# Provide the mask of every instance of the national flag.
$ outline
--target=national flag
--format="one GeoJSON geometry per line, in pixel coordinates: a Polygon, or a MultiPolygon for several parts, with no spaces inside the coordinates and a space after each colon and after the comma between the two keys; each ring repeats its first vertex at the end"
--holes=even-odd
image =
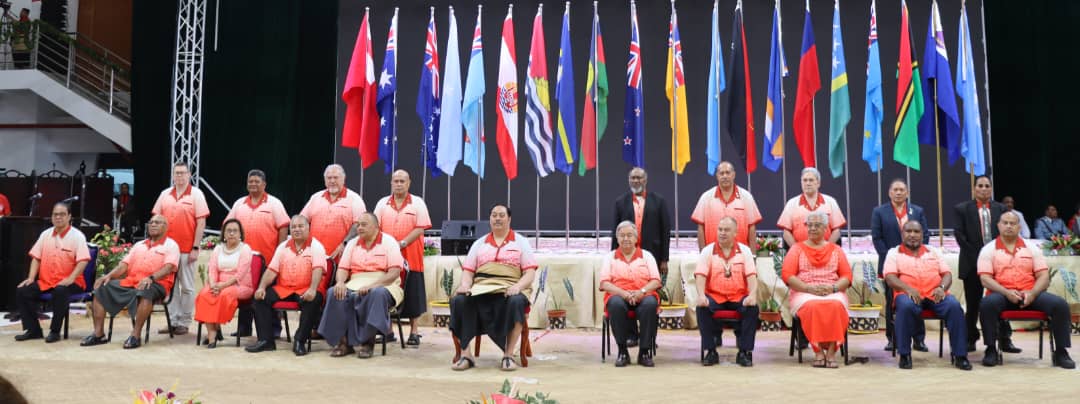
{"type": "Polygon", "coordinates": [[[793,130],[796,144],[802,158],[804,167],[816,167],[815,142],[816,142],[814,110],[814,97],[821,87],[820,74],[818,66],[818,60],[809,7],[809,2],[807,2],[801,52],[798,83],[793,120],[793,130]]]}
{"type": "Polygon", "coordinates": [[[682,47],[678,27],[677,16],[673,1],[671,19],[669,25],[668,54],[665,92],[669,100],[669,120],[672,131],[671,147],[672,151],[672,171],[678,174],[682,174],[690,159],[689,133],[688,126],[684,70],[683,66],[682,47]]]}
{"type": "Polygon", "coordinates": [[[572,173],[577,156],[577,135],[574,87],[574,73],[572,61],[572,55],[569,20],[569,2],[563,14],[555,98],[557,99],[558,111],[556,125],[557,135],[554,147],[555,151],[554,165],[556,169],[568,175],[572,173]]]}
{"type": "Polygon", "coordinates": [[[636,10],[636,5],[631,2],[631,34],[627,67],[627,86],[624,113],[623,160],[635,167],[644,167],[644,117],[642,83],[642,61],[636,10]]]}
{"type": "Polygon", "coordinates": [[[961,128],[948,58],[937,1],[933,1],[924,54],[925,77],[921,83],[924,89],[925,113],[919,123],[918,130],[920,144],[932,145],[936,143],[947,150],[948,161],[951,166],[961,155],[961,128]]]}
{"type": "Polygon", "coordinates": [[[466,84],[462,106],[461,115],[462,123],[465,129],[464,146],[464,164],[472,169],[475,174],[483,179],[485,173],[486,157],[483,111],[483,101],[486,85],[485,81],[481,35],[481,19],[482,5],[478,5],[478,14],[473,37],[466,84]]]}
{"type": "Polygon", "coordinates": [[[720,96],[726,89],[724,60],[722,53],[723,47],[719,31],[718,2],[714,0],[712,15],[710,62],[708,77],[707,102],[706,108],[707,126],[706,132],[707,140],[706,152],[707,162],[707,170],[710,176],[715,175],[716,168],[721,161],[721,150],[720,127],[721,123],[720,96]]]}
{"type": "Polygon", "coordinates": [[[910,20],[906,2],[902,0],[901,31],[898,69],[897,116],[894,133],[895,139],[893,156],[894,160],[916,170],[920,170],[920,159],[918,147],[918,124],[924,112],[924,101],[918,62],[915,55],[910,30],[910,20]]]}
{"type": "Polygon", "coordinates": [[[510,4],[503,25],[500,52],[500,63],[498,73],[496,105],[497,124],[496,141],[504,169],[508,180],[516,179],[518,168],[517,150],[518,136],[518,93],[516,59],[516,53],[512,15],[513,4],[510,4]]]}
{"type": "Polygon", "coordinates": [[[770,56],[767,100],[765,114],[764,139],[762,153],[762,166],[774,172],[780,170],[784,156],[784,112],[782,80],[788,73],[781,40],[781,25],[779,5],[778,0],[774,7],[770,45],[770,56]]]}
{"type": "Polygon", "coordinates": [[[843,47],[838,2],[835,3],[832,27],[832,45],[830,109],[829,142],[829,166],[831,174],[834,178],[844,174],[844,166],[847,160],[846,142],[844,138],[846,134],[846,130],[851,118],[851,110],[848,89],[848,78],[846,72],[846,65],[843,47]]]}
{"type": "Polygon", "coordinates": [[[595,168],[597,164],[597,146],[603,135],[607,125],[607,98],[609,90],[606,69],[606,61],[596,5],[594,2],[594,14],[590,47],[590,56],[587,74],[586,91],[581,134],[581,157],[578,166],[578,173],[583,176],[587,170],[595,168]]]}
{"type": "Polygon", "coordinates": [[[876,17],[876,1],[872,1],[871,8],[870,28],[868,40],[867,82],[866,87],[864,117],[864,134],[862,148],[862,159],[868,163],[872,172],[878,172],[882,167],[882,159],[883,153],[881,129],[884,115],[883,104],[883,94],[876,17]]]}
{"type": "Polygon", "coordinates": [[[373,164],[376,158],[379,122],[375,106],[377,89],[374,85],[374,72],[368,10],[362,21],[355,44],[342,96],[342,100],[346,103],[346,111],[344,124],[342,132],[342,147],[357,148],[364,169],[373,164]]]}
{"type": "Polygon", "coordinates": [[[965,170],[975,175],[984,175],[986,171],[985,157],[983,147],[983,136],[979,106],[979,100],[973,61],[970,32],[970,28],[966,11],[966,6],[962,6],[959,28],[959,36],[956,91],[962,100],[963,116],[961,154],[965,160],[965,170]]]}
{"type": "Polygon", "coordinates": [[[526,75],[525,90],[526,109],[525,126],[525,144],[532,158],[539,177],[545,177],[554,171],[554,166],[551,145],[553,140],[550,113],[550,104],[549,83],[547,77],[546,48],[543,34],[542,17],[542,4],[540,4],[534,18],[531,45],[526,75]]]}
{"type": "Polygon", "coordinates": [[[427,32],[423,66],[421,72],[419,91],[416,107],[416,111],[419,116],[423,130],[425,153],[425,162],[432,177],[437,177],[442,173],[437,164],[441,108],[438,55],[437,50],[437,42],[434,18],[434,7],[431,7],[431,12],[427,32]]]}
{"type": "Polygon", "coordinates": [[[440,114],[439,142],[438,147],[437,164],[440,170],[448,175],[453,176],[458,162],[462,157],[462,134],[461,111],[462,90],[461,86],[460,63],[456,18],[453,7],[449,6],[449,38],[447,44],[447,50],[445,74],[442,96],[442,114],[440,114]]]}
{"type": "Polygon", "coordinates": [[[396,96],[397,92],[396,81],[396,35],[398,16],[398,9],[396,8],[390,26],[382,71],[380,75],[377,99],[376,103],[379,115],[379,136],[377,142],[378,157],[384,161],[384,171],[390,174],[396,162],[396,148],[397,144],[396,127],[396,96]]]}
{"type": "Polygon", "coordinates": [[[755,172],[757,166],[753,119],[753,107],[752,100],[748,49],[746,45],[746,38],[743,22],[741,0],[736,6],[733,26],[731,67],[726,81],[730,84],[732,90],[728,92],[726,109],[727,130],[747,173],[755,172]]]}

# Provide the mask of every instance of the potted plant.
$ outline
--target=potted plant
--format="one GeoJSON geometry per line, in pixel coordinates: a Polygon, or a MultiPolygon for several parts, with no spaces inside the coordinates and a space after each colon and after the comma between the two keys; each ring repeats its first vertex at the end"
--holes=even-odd
{"type": "MultiPolygon", "coordinates": [[[[554,296],[553,290],[546,287],[547,280],[550,268],[544,267],[540,273],[539,287],[536,293],[537,298],[543,290],[548,290],[547,297],[547,303],[548,329],[564,329],[566,326],[566,311],[563,304],[561,304],[559,299],[554,296]]],[[[568,278],[563,278],[562,282],[570,303],[575,299],[573,286],[568,278]]]]}
{"type": "Polygon", "coordinates": [[[1077,255],[1080,251],[1080,237],[1068,234],[1064,235],[1055,235],[1041,245],[1046,255],[1051,256],[1061,256],[1077,255]]]}
{"type": "Polygon", "coordinates": [[[873,304],[871,298],[874,292],[881,293],[879,289],[878,282],[877,272],[873,265],[867,261],[856,262],[855,267],[860,269],[863,276],[863,284],[859,287],[852,287],[858,297],[857,304],[851,304],[848,309],[849,313],[849,332],[857,334],[871,334],[879,332],[879,319],[882,306],[873,304]]]}
{"type": "Polygon", "coordinates": [[[449,298],[453,295],[454,277],[452,269],[446,268],[440,272],[441,274],[438,280],[439,286],[443,293],[444,299],[436,300],[429,302],[429,306],[432,314],[435,327],[448,327],[450,316],[449,298]]]}
{"type": "Polygon", "coordinates": [[[1071,315],[1071,326],[1072,334],[1076,335],[1080,335],[1080,313],[1077,312],[1078,307],[1076,307],[1080,302],[1080,295],[1078,295],[1076,288],[1077,282],[1077,278],[1076,274],[1062,267],[1050,270],[1051,282],[1056,274],[1061,278],[1066,294],[1064,294],[1066,302],[1069,303],[1071,315]],[[1072,302],[1070,302],[1070,295],[1072,298],[1072,302]]]}
{"type": "MultiPolygon", "coordinates": [[[[767,236],[758,236],[755,241],[757,245],[757,256],[762,257],[766,257],[770,255],[776,255],[781,252],[782,246],[782,241],[779,237],[767,236]]],[[[782,257],[784,254],[778,254],[782,257]]]]}
{"type": "Polygon", "coordinates": [[[782,329],[782,318],[780,310],[781,306],[775,295],[776,290],[778,283],[781,278],[783,263],[783,252],[777,249],[777,253],[772,256],[773,266],[776,276],[767,298],[760,302],[759,312],[760,328],[763,331],[778,331],[782,329]]]}
{"type": "Polygon", "coordinates": [[[661,275],[661,287],[657,290],[660,300],[661,310],[659,314],[659,328],[664,329],[682,329],[688,305],[684,304],[676,304],[672,302],[671,293],[667,286],[668,272],[661,275]]]}

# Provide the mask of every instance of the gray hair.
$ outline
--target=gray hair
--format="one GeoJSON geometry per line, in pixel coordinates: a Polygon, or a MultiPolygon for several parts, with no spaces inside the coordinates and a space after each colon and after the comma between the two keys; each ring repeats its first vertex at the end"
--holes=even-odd
{"type": "Polygon", "coordinates": [[[265,172],[259,169],[253,169],[248,172],[247,177],[248,178],[252,177],[253,176],[260,178],[263,182],[266,182],[266,176],[265,172]]]}
{"type": "Polygon", "coordinates": [[[304,222],[310,226],[310,222],[309,218],[305,216],[300,214],[296,214],[291,217],[290,222],[298,219],[302,219],[304,222]]]}
{"type": "Polygon", "coordinates": [[[616,235],[622,228],[626,227],[630,227],[634,229],[635,234],[636,234],[638,229],[637,228],[636,224],[632,221],[626,220],[624,220],[617,225],[616,230],[616,235]]]}
{"type": "MultiPolygon", "coordinates": [[[[1011,215],[1012,216],[1019,222],[1020,219],[1018,214],[1017,214],[1015,210],[1009,210],[1011,211],[1004,212],[999,218],[999,224],[1003,218],[1007,215],[1011,215]]],[[[1049,205],[1052,206],[1054,205],[1049,205]]]]}
{"type": "Polygon", "coordinates": [[[628,172],[628,176],[633,174],[636,171],[640,171],[643,177],[643,178],[647,179],[648,177],[647,171],[644,168],[640,167],[634,167],[628,172]]]}
{"type": "Polygon", "coordinates": [[[335,169],[339,171],[342,175],[342,177],[345,177],[346,175],[345,169],[339,164],[334,163],[336,164],[331,164],[326,167],[324,171],[324,177],[331,169],[335,169]]]}
{"type": "Polygon", "coordinates": [[[821,176],[820,171],[813,167],[806,167],[801,171],[800,178],[804,176],[808,173],[810,173],[814,175],[817,179],[819,181],[821,180],[821,176]]]}
{"type": "Polygon", "coordinates": [[[719,220],[717,228],[718,227],[725,222],[730,221],[733,226],[737,229],[738,227],[738,223],[736,219],[730,216],[725,216],[719,220]]]}
{"type": "Polygon", "coordinates": [[[819,221],[827,225],[829,221],[828,214],[822,211],[813,211],[808,214],[805,219],[804,224],[808,224],[812,221],[819,221]]]}

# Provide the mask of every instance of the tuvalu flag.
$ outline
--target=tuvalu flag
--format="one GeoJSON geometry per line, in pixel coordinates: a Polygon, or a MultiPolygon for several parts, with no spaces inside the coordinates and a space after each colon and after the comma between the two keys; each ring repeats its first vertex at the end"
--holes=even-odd
{"type": "Polygon", "coordinates": [[[557,101],[558,109],[556,124],[557,136],[554,147],[555,151],[554,163],[556,169],[568,175],[572,173],[577,155],[577,135],[573,72],[572,53],[570,37],[569,14],[569,2],[567,2],[562,21],[562,25],[555,97],[557,101]]]}
{"type": "Polygon", "coordinates": [[[777,0],[774,7],[770,44],[770,54],[768,88],[766,102],[764,136],[762,155],[762,166],[774,172],[778,171],[783,163],[784,151],[784,113],[782,79],[787,76],[788,72],[782,51],[779,1],[777,0]]]}
{"type": "Polygon", "coordinates": [[[847,156],[846,142],[844,138],[851,116],[851,110],[848,89],[848,80],[842,40],[838,1],[836,1],[834,8],[832,31],[832,43],[830,109],[830,115],[828,156],[830,172],[834,178],[843,174],[847,156]]]}
{"type": "Polygon", "coordinates": [[[710,176],[715,175],[716,168],[721,161],[721,145],[720,130],[721,122],[720,95],[726,89],[724,59],[722,51],[723,47],[719,31],[718,1],[714,0],[712,15],[710,62],[708,77],[707,101],[706,105],[707,127],[706,133],[707,139],[706,145],[707,171],[710,176]]]}
{"type": "Polygon", "coordinates": [[[918,62],[914,52],[910,31],[910,20],[906,1],[902,1],[900,49],[898,67],[897,108],[897,116],[894,133],[895,139],[893,155],[894,160],[915,170],[920,170],[920,159],[918,147],[918,124],[924,112],[924,101],[918,62]]]}
{"type": "Polygon", "coordinates": [[[864,135],[862,147],[862,159],[867,162],[872,172],[877,172],[881,169],[883,152],[882,141],[882,124],[884,115],[883,104],[883,93],[878,41],[878,36],[876,20],[876,1],[872,1],[871,6],[870,29],[868,37],[868,48],[867,77],[864,112],[864,135]]]}
{"type": "Polygon", "coordinates": [[[809,0],[807,0],[799,70],[798,86],[797,90],[793,120],[793,131],[796,144],[802,158],[804,167],[816,167],[815,142],[816,143],[814,109],[814,100],[816,93],[821,89],[821,84],[816,47],[810,15],[809,0]]]}
{"type": "Polygon", "coordinates": [[[517,157],[518,139],[518,90],[516,60],[516,53],[512,15],[513,5],[510,3],[503,25],[501,40],[497,87],[496,106],[497,124],[496,141],[504,169],[508,180],[513,180],[518,175],[518,161],[517,157]]]}
{"type": "Polygon", "coordinates": [[[482,5],[478,5],[477,19],[472,42],[467,78],[461,109],[461,118],[465,131],[463,158],[464,164],[472,169],[473,173],[481,178],[485,176],[486,156],[486,139],[484,135],[483,100],[486,88],[484,74],[483,49],[481,35],[481,25],[482,5]]]}
{"type": "Polygon", "coordinates": [[[607,97],[609,92],[603,43],[596,3],[594,3],[594,13],[586,87],[586,91],[582,125],[580,155],[578,169],[578,174],[583,176],[587,170],[595,168],[597,164],[597,146],[606,129],[608,116],[607,97]]]}
{"type": "MultiPolygon", "coordinates": [[[[671,147],[672,151],[672,171],[681,175],[690,160],[689,132],[688,128],[689,124],[686,101],[685,80],[683,68],[682,47],[679,34],[678,23],[674,2],[672,4],[669,31],[665,92],[669,101],[669,120],[672,131],[671,147]]],[[[643,149],[643,144],[638,144],[639,149],[643,149]]]]}
{"type": "Polygon", "coordinates": [[[363,168],[369,167],[377,158],[377,148],[379,133],[379,119],[375,108],[377,88],[374,84],[374,71],[369,20],[370,11],[365,11],[350,63],[342,98],[347,105],[342,135],[342,146],[349,148],[357,148],[363,168]]]}
{"type": "Polygon", "coordinates": [[[742,1],[738,0],[736,7],[733,26],[733,37],[731,64],[726,81],[731,87],[728,93],[726,107],[727,131],[748,174],[754,172],[757,167],[753,120],[753,109],[749,68],[749,58],[745,32],[743,25],[742,1]]]}

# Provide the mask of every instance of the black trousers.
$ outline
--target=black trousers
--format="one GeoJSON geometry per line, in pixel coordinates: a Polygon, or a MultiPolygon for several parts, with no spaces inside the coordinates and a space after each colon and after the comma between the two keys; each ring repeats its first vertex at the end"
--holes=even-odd
{"type": "Polygon", "coordinates": [[[734,302],[716,303],[712,298],[707,296],[709,307],[696,307],[696,313],[701,341],[701,349],[707,351],[716,350],[716,341],[713,335],[718,335],[716,331],[722,329],[721,324],[713,320],[712,313],[721,310],[736,310],[742,317],[735,331],[737,342],[737,346],[740,351],[753,351],[755,344],[756,332],[759,326],[759,306],[744,306],[741,302],[734,302]]]}
{"type": "MultiPolygon", "coordinates": [[[[1063,298],[1043,291],[1029,306],[1022,309],[1028,309],[1040,311],[1046,314],[1049,318],[1050,327],[1057,349],[1067,348],[1071,346],[1070,333],[1071,320],[1069,305],[1063,298]]],[[[1021,310],[1020,305],[1010,302],[1004,295],[995,292],[983,298],[979,313],[984,332],[984,344],[990,348],[998,339],[999,323],[1009,324],[1000,320],[1000,313],[1005,310],[1021,310]]]]}
{"type": "Polygon", "coordinates": [[[44,293],[51,293],[53,297],[51,303],[53,314],[50,326],[50,332],[57,333],[61,331],[64,319],[68,316],[69,308],[69,297],[74,294],[80,293],[84,290],[75,283],[65,286],[58,286],[48,290],[42,291],[36,281],[16,290],[16,300],[24,330],[38,333],[42,332],[38,319],[38,308],[40,304],[40,295],[44,293]]]}
{"type": "MultiPolygon", "coordinates": [[[[975,345],[975,343],[980,337],[978,325],[980,321],[980,307],[985,290],[978,276],[973,279],[964,279],[965,303],[965,319],[967,331],[967,336],[969,345],[975,345]]],[[[1000,322],[997,336],[1003,339],[1007,340],[1011,339],[1012,329],[1009,322],[1000,322]]],[[[986,331],[984,323],[983,331],[986,331]]]]}
{"type": "MultiPolygon", "coordinates": [[[[237,332],[243,335],[252,335],[252,327],[255,318],[254,303],[250,306],[241,306],[238,310],[238,317],[237,332]]],[[[280,335],[282,328],[282,324],[280,319],[273,321],[272,334],[275,338],[280,335]]]]}
{"type": "MultiPolygon", "coordinates": [[[[895,326],[894,322],[895,306],[894,299],[891,298],[894,292],[892,288],[884,281],[884,296],[887,297],[885,302],[886,336],[889,341],[894,341],[895,334],[894,333],[895,326]]],[[[914,341],[925,342],[926,329],[924,321],[917,321],[914,323],[915,331],[911,334],[914,341]]]]}
{"type": "Polygon", "coordinates": [[[261,300],[255,300],[254,307],[256,328],[259,340],[274,343],[275,336],[272,332],[272,327],[277,321],[272,305],[279,301],[291,301],[299,303],[300,309],[300,323],[293,337],[297,341],[305,341],[310,338],[312,332],[318,323],[324,295],[316,292],[316,297],[311,302],[300,300],[300,295],[294,294],[281,298],[273,288],[267,288],[265,298],[261,300]]]}
{"type": "Polygon", "coordinates": [[[640,332],[639,339],[639,352],[649,352],[653,347],[658,326],[658,300],[653,296],[646,296],[637,305],[632,306],[619,296],[612,296],[607,300],[606,309],[613,334],[620,352],[627,350],[626,343],[632,332],[633,324],[638,323],[640,332]],[[635,314],[636,320],[630,320],[628,316],[631,309],[635,314]]]}

